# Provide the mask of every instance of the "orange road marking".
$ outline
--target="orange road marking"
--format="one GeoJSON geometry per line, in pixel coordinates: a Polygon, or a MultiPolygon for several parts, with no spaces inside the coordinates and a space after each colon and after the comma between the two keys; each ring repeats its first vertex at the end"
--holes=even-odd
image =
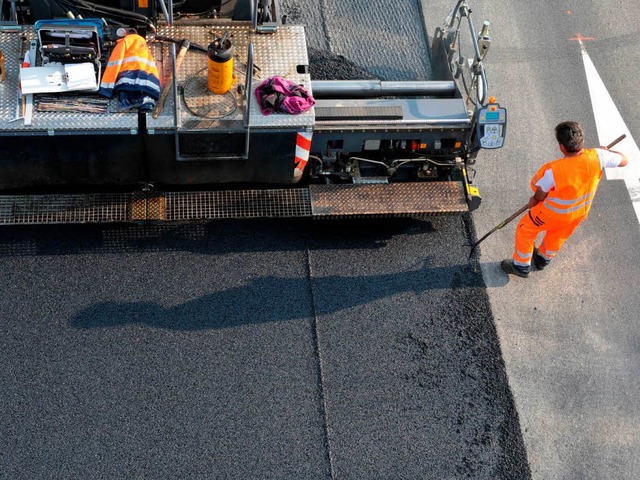
{"type": "Polygon", "coordinates": [[[595,38],[593,37],[585,37],[580,33],[578,32],[575,37],[568,39],[571,41],[578,41],[582,46],[584,41],[595,40],[595,38]]]}

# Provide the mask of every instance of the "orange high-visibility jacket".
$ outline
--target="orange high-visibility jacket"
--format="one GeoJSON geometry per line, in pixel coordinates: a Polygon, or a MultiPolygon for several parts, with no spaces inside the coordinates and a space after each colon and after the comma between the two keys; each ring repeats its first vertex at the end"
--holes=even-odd
{"type": "Polygon", "coordinates": [[[111,54],[107,65],[102,76],[99,93],[112,98],[114,91],[142,92],[157,100],[160,95],[160,87],[159,76],[154,59],[149,50],[145,39],[137,34],[130,34],[118,40],[111,54]]]}
{"type": "Polygon", "coordinates": [[[595,149],[585,149],[578,156],[557,159],[542,166],[533,177],[530,184],[533,191],[537,188],[536,184],[544,175],[547,170],[551,169],[556,186],[550,190],[545,200],[535,207],[540,208],[545,218],[553,223],[558,222],[562,223],[587,218],[602,175],[602,170],[599,158],[595,149]]]}

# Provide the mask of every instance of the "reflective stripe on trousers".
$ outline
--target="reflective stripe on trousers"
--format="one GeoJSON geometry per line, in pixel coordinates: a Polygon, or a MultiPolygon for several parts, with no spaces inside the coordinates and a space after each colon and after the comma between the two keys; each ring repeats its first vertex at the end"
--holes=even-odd
{"type": "Polygon", "coordinates": [[[584,217],[568,222],[537,225],[532,219],[531,215],[524,215],[516,227],[515,242],[515,248],[513,258],[514,265],[523,266],[530,266],[536,238],[542,232],[546,232],[543,240],[538,251],[546,260],[552,259],[560,250],[565,241],[569,238],[578,226],[584,219],[584,217]]]}

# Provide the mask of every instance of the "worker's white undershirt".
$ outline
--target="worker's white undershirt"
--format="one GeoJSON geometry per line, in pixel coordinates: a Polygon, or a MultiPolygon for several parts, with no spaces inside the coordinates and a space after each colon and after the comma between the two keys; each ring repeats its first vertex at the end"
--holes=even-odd
{"type": "MultiPolygon", "coordinates": [[[[622,160],[622,156],[616,153],[610,151],[597,148],[596,151],[600,161],[601,168],[614,168],[619,166],[622,160]]],[[[545,172],[542,178],[536,183],[544,192],[548,192],[556,186],[551,167],[545,171],[545,172]]]]}

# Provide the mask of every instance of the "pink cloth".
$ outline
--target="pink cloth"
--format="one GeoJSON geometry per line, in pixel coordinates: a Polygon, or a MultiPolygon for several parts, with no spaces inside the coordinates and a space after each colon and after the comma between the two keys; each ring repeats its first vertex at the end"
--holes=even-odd
{"type": "Polygon", "coordinates": [[[258,85],[255,92],[261,111],[264,115],[268,115],[274,112],[281,112],[291,114],[297,114],[302,113],[310,109],[315,103],[315,101],[308,91],[300,85],[281,77],[275,76],[267,79],[258,85]]]}

